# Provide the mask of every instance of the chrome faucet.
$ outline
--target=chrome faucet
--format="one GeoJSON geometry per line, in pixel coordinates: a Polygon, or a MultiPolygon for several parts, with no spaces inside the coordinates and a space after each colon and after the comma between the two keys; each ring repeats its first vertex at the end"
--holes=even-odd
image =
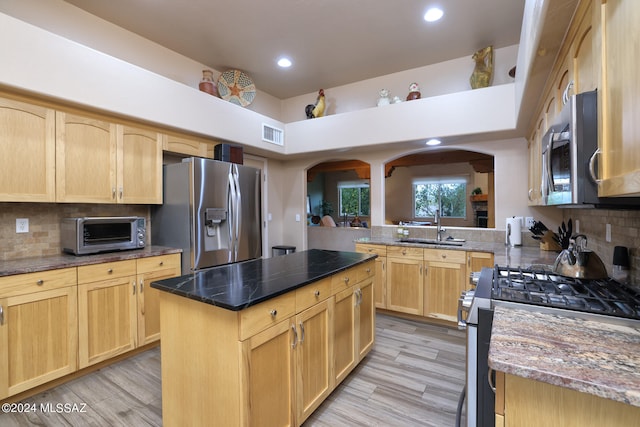
{"type": "Polygon", "coordinates": [[[442,233],[446,232],[446,229],[441,227],[441,223],[440,210],[436,208],[434,217],[434,221],[436,224],[436,233],[437,231],[436,240],[438,241],[442,241],[442,233]]]}

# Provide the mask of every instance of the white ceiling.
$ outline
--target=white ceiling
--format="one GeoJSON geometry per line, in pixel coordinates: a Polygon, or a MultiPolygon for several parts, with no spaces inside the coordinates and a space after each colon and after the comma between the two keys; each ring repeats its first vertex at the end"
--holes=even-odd
{"type": "Polygon", "coordinates": [[[69,3],[219,71],[241,69],[251,76],[258,89],[281,99],[288,98],[354,82],[466,56],[487,45],[497,48],[518,44],[525,0],[257,0],[64,0],[69,3]],[[423,20],[424,11],[435,4],[445,10],[445,16],[438,23],[428,23],[423,20]],[[275,62],[281,54],[289,56],[294,63],[290,69],[280,69],[275,62]]]}

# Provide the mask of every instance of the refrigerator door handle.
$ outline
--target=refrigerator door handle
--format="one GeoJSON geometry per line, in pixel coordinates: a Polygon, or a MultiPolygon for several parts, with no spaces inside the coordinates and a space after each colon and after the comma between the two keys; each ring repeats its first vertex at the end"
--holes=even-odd
{"type": "Polygon", "coordinates": [[[233,175],[233,171],[230,167],[228,176],[229,196],[228,195],[229,217],[229,254],[229,262],[234,262],[237,260],[236,237],[235,229],[237,224],[236,209],[236,204],[237,200],[235,180],[233,175]]]}
{"type": "Polygon", "coordinates": [[[240,238],[242,233],[242,197],[239,179],[239,172],[238,167],[235,163],[233,166],[234,175],[234,180],[236,187],[236,197],[235,222],[235,260],[238,260],[238,255],[240,238]]]}

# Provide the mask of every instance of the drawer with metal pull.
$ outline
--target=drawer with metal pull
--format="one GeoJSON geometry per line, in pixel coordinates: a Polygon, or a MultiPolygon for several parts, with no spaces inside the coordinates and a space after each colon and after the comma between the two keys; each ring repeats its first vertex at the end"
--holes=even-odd
{"type": "Polygon", "coordinates": [[[296,314],[322,301],[331,295],[331,278],[327,278],[315,282],[298,289],[295,291],[296,299],[296,314]]]}
{"type": "Polygon", "coordinates": [[[455,263],[466,264],[466,252],[461,250],[460,251],[456,250],[432,249],[424,249],[424,261],[434,261],[455,263]]]}
{"type": "Polygon", "coordinates": [[[346,270],[337,273],[331,277],[331,293],[335,294],[357,283],[358,281],[358,271],[357,267],[353,267],[346,270]]]}
{"type": "Polygon", "coordinates": [[[131,260],[119,261],[82,266],[78,266],[78,284],[88,283],[128,276],[135,276],[137,271],[136,264],[136,260],[131,260]]]}
{"type": "Polygon", "coordinates": [[[76,267],[68,268],[31,273],[20,274],[0,277],[0,298],[22,295],[70,286],[75,286],[77,282],[76,267]]]}
{"type": "Polygon", "coordinates": [[[240,321],[240,328],[239,333],[241,342],[242,341],[269,327],[296,314],[296,292],[289,292],[289,293],[273,298],[240,311],[238,313],[240,321]]]}

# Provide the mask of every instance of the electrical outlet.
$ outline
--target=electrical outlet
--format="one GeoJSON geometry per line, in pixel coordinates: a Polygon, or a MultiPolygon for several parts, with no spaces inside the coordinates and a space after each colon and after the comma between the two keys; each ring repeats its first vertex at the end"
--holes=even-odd
{"type": "Polygon", "coordinates": [[[580,231],[580,222],[579,220],[575,220],[575,233],[579,233],[580,231]]]}
{"type": "Polygon", "coordinates": [[[611,224],[606,224],[605,235],[606,233],[605,238],[606,242],[611,242],[611,224]]]}
{"type": "Polygon", "coordinates": [[[28,218],[17,218],[16,221],[16,233],[28,233],[29,229],[29,222],[28,218]]]}
{"type": "Polygon", "coordinates": [[[526,217],[525,222],[525,227],[528,229],[532,228],[534,224],[534,218],[532,217],[526,217]]]}
{"type": "Polygon", "coordinates": [[[295,216],[295,220],[296,222],[300,222],[301,218],[300,214],[296,214],[295,216]]]}

